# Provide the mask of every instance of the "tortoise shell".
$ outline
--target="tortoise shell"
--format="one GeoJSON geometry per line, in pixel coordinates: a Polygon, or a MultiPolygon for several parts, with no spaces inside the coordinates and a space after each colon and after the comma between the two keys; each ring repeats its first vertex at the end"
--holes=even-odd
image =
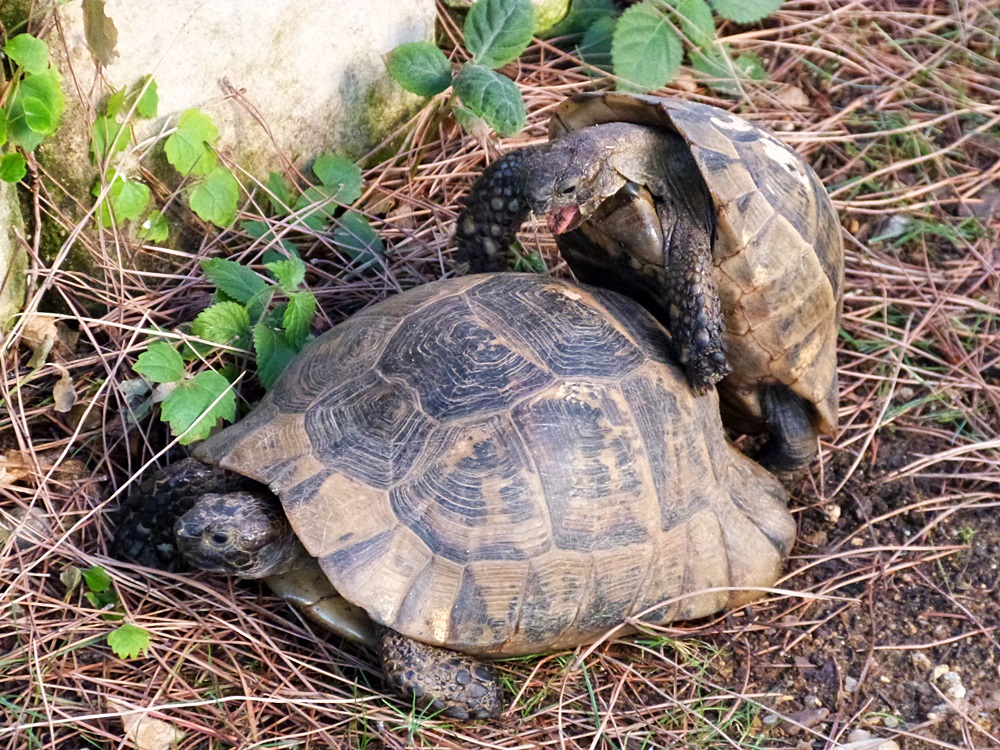
{"type": "Polygon", "coordinates": [[[778,481],[726,443],[715,394],[695,398],[671,358],[667,335],[637,303],[611,292],[527,274],[489,274],[435,282],[380,302],[335,327],[309,346],[249,416],[198,446],[195,457],[266,483],[279,495],[293,528],[339,592],[382,624],[418,641],[482,655],[522,654],[588,643],[632,616],[660,622],[701,616],[757,598],[745,588],[772,585],[796,533],[778,481]]]}
{"type": "MultiPolygon", "coordinates": [[[[695,102],[650,96],[606,92],[573,96],[558,106],[549,123],[550,140],[592,125],[622,121],[667,129],[680,135],[687,143],[714,202],[717,213],[717,237],[713,247],[714,273],[726,329],[724,340],[732,372],[719,383],[720,396],[736,426],[746,430],[762,419],[761,387],[771,383],[785,384],[815,408],[815,426],[831,437],[836,433],[838,402],[836,345],[842,301],[844,256],[838,217],[820,179],[799,155],[765,131],[721,109],[695,102]]],[[[564,255],[587,254],[586,244],[594,241],[585,228],[556,238],[564,255]]],[[[629,231],[637,231],[644,221],[628,213],[629,231]]]]}

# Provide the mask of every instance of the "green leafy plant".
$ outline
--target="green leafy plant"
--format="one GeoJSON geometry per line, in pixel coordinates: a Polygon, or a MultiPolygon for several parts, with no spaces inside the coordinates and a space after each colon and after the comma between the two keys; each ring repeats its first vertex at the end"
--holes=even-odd
{"type": "MultiPolygon", "coordinates": [[[[85,588],[83,595],[93,608],[103,611],[102,618],[111,621],[121,621],[123,617],[117,592],[113,589],[113,580],[107,572],[98,565],[82,571],[75,567],[68,567],[61,573],[60,578],[66,588],[67,598],[83,581],[85,588]]],[[[151,641],[151,634],[148,630],[129,623],[123,622],[107,634],[106,639],[113,652],[120,658],[136,658],[149,648],[151,641]]]]}
{"type": "Polygon", "coordinates": [[[628,91],[646,91],[660,88],[675,77],[686,55],[691,65],[712,87],[724,92],[735,91],[734,80],[743,77],[759,80],[767,76],[760,62],[752,53],[733,57],[729,48],[718,40],[713,12],[724,19],[741,24],[759,21],[778,10],[784,0],[643,0],[619,14],[611,0],[574,0],[570,12],[564,20],[548,31],[548,37],[580,35],[578,49],[582,59],[594,67],[615,74],[617,89],[628,91]]]}
{"type": "Polygon", "coordinates": [[[14,150],[16,146],[28,152],[32,151],[57,129],[65,104],[61,88],[61,76],[58,70],[50,64],[48,48],[45,42],[25,32],[9,39],[3,49],[4,54],[12,63],[11,77],[4,88],[0,90],[0,180],[11,183],[17,182],[26,175],[26,161],[23,154],[14,150]]]}
{"type": "Polygon", "coordinates": [[[531,40],[534,26],[534,11],[529,0],[479,0],[469,9],[464,26],[464,41],[470,60],[464,63],[454,72],[451,63],[440,49],[430,42],[413,42],[396,47],[385,57],[389,75],[407,90],[420,96],[432,97],[452,87],[455,95],[462,105],[456,109],[456,116],[467,129],[480,120],[484,121],[501,136],[513,135],[526,125],[525,106],[519,90],[513,81],[495,70],[519,57],[531,40]]]}
{"type": "Polygon", "coordinates": [[[202,270],[217,289],[214,303],[199,314],[190,327],[190,333],[198,340],[186,345],[179,352],[175,345],[162,340],[150,342],[133,369],[154,386],[152,400],[161,404],[161,416],[182,445],[206,438],[219,421],[232,422],[236,416],[236,398],[232,380],[235,374],[234,369],[206,370],[193,374],[189,372],[189,363],[207,356],[215,350],[214,344],[238,350],[253,350],[256,355],[258,377],[266,389],[271,387],[291,360],[309,340],[311,327],[317,308],[316,296],[304,288],[305,264],[295,255],[269,251],[264,260],[267,278],[234,261],[217,258],[202,260],[202,270]]]}

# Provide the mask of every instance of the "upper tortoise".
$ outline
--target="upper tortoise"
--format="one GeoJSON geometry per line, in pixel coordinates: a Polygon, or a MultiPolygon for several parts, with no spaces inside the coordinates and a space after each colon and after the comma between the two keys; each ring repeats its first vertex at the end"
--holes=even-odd
{"type": "Polygon", "coordinates": [[[161,565],[177,546],[195,567],[269,580],[275,589],[339,632],[379,646],[391,685],[458,718],[496,715],[501,703],[491,667],[475,659],[547,651],[591,642],[633,616],[655,623],[697,617],[749,602],[775,581],[796,533],[780,483],[726,442],[714,393],[697,398],[672,360],[668,335],[640,305],[616,293],[530,274],[493,274],[438,281],[375,304],[321,336],[298,357],[250,415],[200,445],[189,458],[147,483],[145,495],[134,496],[116,541],[127,556],[161,565]],[[164,520],[186,513],[163,533],[164,520]]]}
{"type": "Polygon", "coordinates": [[[581,94],[562,103],[549,122],[549,143],[517,150],[489,166],[474,185],[456,225],[457,247],[474,272],[505,269],[508,246],[530,211],[547,218],[561,252],[579,280],[620,291],[640,301],[670,330],[692,385],[701,392],[717,381],[727,424],[744,432],[768,432],[771,438],[760,459],[770,467],[785,471],[805,464],[815,455],[817,433],[836,434],[838,403],[836,343],[843,288],[843,248],[837,216],[819,178],[796,153],[759,128],[721,109],[682,100],[616,93],[581,94]]]}

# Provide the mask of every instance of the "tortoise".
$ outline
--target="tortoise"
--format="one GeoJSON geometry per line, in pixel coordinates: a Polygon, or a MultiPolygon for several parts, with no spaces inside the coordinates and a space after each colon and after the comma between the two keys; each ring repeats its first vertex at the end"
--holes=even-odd
{"type": "Polygon", "coordinates": [[[746,433],[771,434],[759,458],[768,468],[790,472],[808,463],[816,453],[818,433],[835,436],[838,416],[836,345],[843,290],[843,248],[837,215],[817,175],[794,151],[749,122],[718,108],[685,100],[607,92],[577,95],[561,103],[549,122],[550,142],[513,151],[486,169],[471,189],[457,221],[455,235],[459,253],[473,272],[499,271],[507,267],[506,251],[530,211],[546,217],[561,253],[579,280],[624,292],[641,302],[670,330],[692,385],[700,392],[718,382],[727,425],[746,433]]]}
{"type": "Polygon", "coordinates": [[[715,394],[696,398],[676,364],[667,332],[640,305],[618,293],[531,274],[498,273],[454,278],[426,284],[372,305],[314,340],[246,418],[214,435],[130,500],[115,542],[126,557],[146,561],[177,552],[196,568],[267,580],[276,591],[336,632],[380,650],[388,683],[402,694],[461,719],[497,715],[502,704],[490,659],[556,650],[594,642],[618,626],[696,618],[752,601],[777,578],[796,532],[781,483],[726,442],[715,394]]]}

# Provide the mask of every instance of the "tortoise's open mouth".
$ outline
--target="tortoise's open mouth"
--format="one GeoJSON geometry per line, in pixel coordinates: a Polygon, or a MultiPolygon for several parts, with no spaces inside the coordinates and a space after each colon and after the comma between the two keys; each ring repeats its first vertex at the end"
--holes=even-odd
{"type": "Polygon", "coordinates": [[[581,224],[584,218],[579,205],[570,205],[556,209],[548,214],[547,221],[549,229],[555,236],[572,230],[581,224]]]}

